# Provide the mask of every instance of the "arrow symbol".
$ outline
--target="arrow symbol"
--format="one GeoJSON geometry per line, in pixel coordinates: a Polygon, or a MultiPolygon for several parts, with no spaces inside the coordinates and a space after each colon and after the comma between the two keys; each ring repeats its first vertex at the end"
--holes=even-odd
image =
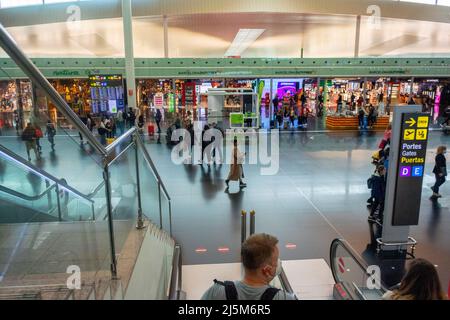
{"type": "Polygon", "coordinates": [[[408,126],[411,127],[415,125],[416,123],[415,119],[411,118],[409,119],[411,120],[405,121],[405,123],[410,125],[408,126]]]}

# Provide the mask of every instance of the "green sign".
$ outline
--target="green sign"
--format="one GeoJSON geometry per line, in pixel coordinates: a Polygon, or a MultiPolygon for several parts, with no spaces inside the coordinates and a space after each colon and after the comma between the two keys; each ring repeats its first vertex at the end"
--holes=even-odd
{"type": "Polygon", "coordinates": [[[75,76],[80,76],[80,72],[77,70],[58,70],[60,71],[55,71],[53,72],[53,76],[57,76],[61,77],[68,76],[70,77],[75,76]]]}
{"type": "Polygon", "coordinates": [[[231,126],[243,126],[244,122],[244,114],[240,113],[230,113],[230,122],[231,126]]]}
{"type": "Polygon", "coordinates": [[[173,93],[169,93],[168,98],[169,112],[173,113],[175,110],[175,95],[173,93]]]}

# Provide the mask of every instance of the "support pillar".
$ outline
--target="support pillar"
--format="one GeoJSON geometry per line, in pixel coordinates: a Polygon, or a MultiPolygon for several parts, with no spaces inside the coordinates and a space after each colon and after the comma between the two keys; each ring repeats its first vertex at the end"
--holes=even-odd
{"type": "Polygon", "coordinates": [[[136,110],[136,91],[134,57],[133,41],[132,20],[132,11],[131,0],[122,0],[122,11],[123,23],[124,37],[125,59],[125,72],[127,91],[128,108],[134,111],[136,110]]]}
{"type": "Polygon", "coordinates": [[[361,17],[359,14],[356,18],[356,26],[355,37],[354,54],[354,58],[358,58],[359,56],[360,37],[361,21],[361,17]]]}

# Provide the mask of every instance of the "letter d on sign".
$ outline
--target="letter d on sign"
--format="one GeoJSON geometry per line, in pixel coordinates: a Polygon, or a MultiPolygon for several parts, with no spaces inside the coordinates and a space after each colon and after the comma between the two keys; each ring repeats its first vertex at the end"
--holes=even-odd
{"type": "Polygon", "coordinates": [[[71,265],[67,267],[66,273],[71,274],[68,278],[66,282],[67,288],[71,290],[76,289],[81,289],[81,271],[79,266],[75,265],[71,265]]]}

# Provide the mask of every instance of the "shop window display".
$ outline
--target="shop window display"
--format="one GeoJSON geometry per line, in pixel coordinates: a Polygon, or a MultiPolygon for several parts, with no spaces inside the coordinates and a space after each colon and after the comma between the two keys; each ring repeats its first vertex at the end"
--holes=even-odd
{"type": "Polygon", "coordinates": [[[12,80],[8,81],[0,81],[0,128],[4,128],[7,129],[15,127],[22,130],[24,124],[30,121],[31,113],[33,105],[32,100],[32,93],[31,82],[27,80],[12,80]],[[19,114],[18,118],[15,114],[19,114]]]}

